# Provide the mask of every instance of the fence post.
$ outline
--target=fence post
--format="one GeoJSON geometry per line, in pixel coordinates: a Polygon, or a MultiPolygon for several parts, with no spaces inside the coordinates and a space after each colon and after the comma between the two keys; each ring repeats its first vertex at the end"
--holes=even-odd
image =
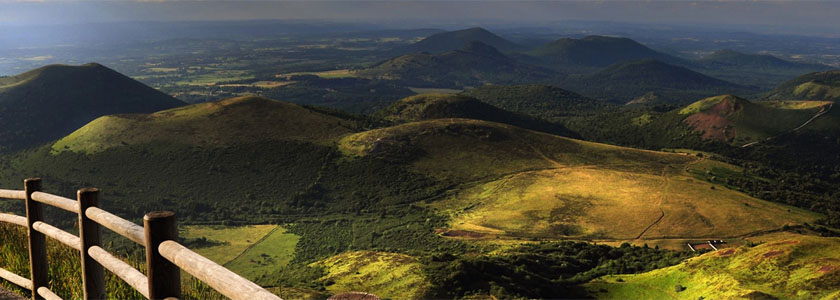
{"type": "Polygon", "coordinates": [[[144,221],[147,271],[149,299],[164,299],[170,297],[181,298],[180,270],[177,266],[160,255],[158,248],[161,243],[168,240],[173,240],[177,241],[178,234],[175,217],[175,213],[170,211],[156,211],[145,214],[144,221]]]}
{"type": "Polygon", "coordinates": [[[28,243],[29,249],[30,275],[32,283],[32,299],[43,299],[37,294],[37,289],[48,284],[48,276],[45,235],[33,229],[33,224],[38,221],[43,221],[43,209],[42,204],[33,200],[31,194],[41,190],[41,178],[29,178],[24,180],[25,201],[27,220],[28,243]]]}
{"type": "Polygon", "coordinates": [[[101,242],[101,230],[100,225],[86,216],[85,211],[90,207],[98,207],[99,203],[99,190],[95,188],[85,188],[77,191],[77,198],[79,205],[79,233],[81,245],[81,259],[84,299],[106,299],[105,288],[104,271],[103,267],[88,254],[88,249],[92,246],[100,246],[101,242]]]}

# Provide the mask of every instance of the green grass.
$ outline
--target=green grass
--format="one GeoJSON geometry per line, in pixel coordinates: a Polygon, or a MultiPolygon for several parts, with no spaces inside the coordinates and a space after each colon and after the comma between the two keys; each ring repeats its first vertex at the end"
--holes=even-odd
{"type": "Polygon", "coordinates": [[[661,208],[666,215],[643,235],[642,239],[721,237],[733,237],[758,231],[776,229],[788,224],[799,224],[816,221],[820,215],[782,205],[759,200],[721,186],[695,180],[685,174],[669,174],[666,182],[662,176],[597,168],[582,167],[556,170],[535,171],[517,174],[467,189],[431,206],[451,214],[451,228],[487,234],[491,237],[497,235],[524,238],[567,238],[632,240],[662,215],[661,208]]]}
{"type": "Polygon", "coordinates": [[[468,182],[476,180],[498,179],[502,176],[520,172],[554,168],[596,165],[622,170],[635,170],[658,175],[664,163],[685,163],[694,159],[683,155],[641,150],[582,141],[523,129],[499,123],[464,119],[441,119],[410,123],[358,133],[342,138],[339,143],[339,149],[348,156],[368,156],[407,155],[412,168],[419,173],[442,179],[452,179],[458,182],[468,182]],[[421,153],[411,157],[410,153],[421,153]]]}
{"type": "Polygon", "coordinates": [[[231,261],[275,229],[277,225],[260,225],[238,226],[234,227],[213,225],[209,226],[205,225],[191,225],[181,227],[179,235],[186,239],[195,239],[204,238],[214,244],[208,247],[200,247],[193,250],[207,258],[219,264],[223,265],[231,261]]]}
{"type": "MultiPolygon", "coordinates": [[[[64,299],[82,299],[83,294],[79,251],[71,248],[47,237],[47,253],[49,286],[50,290],[64,299]]],[[[23,227],[9,224],[0,224],[0,267],[27,278],[29,277],[29,259],[26,242],[26,233],[23,227]]],[[[225,299],[223,296],[205,284],[189,276],[182,275],[182,295],[184,299],[225,299]]],[[[106,294],[108,299],[143,299],[142,295],[112,273],[106,270],[105,275],[106,294]]],[[[111,252],[145,275],[145,257],[140,255],[111,252]]],[[[4,280],[0,280],[0,285],[23,296],[30,297],[30,292],[4,280]]],[[[110,248],[106,244],[105,249],[110,248]]]]}
{"type": "Polygon", "coordinates": [[[679,111],[679,114],[684,115],[689,115],[697,113],[702,112],[720,103],[726,99],[732,98],[727,95],[722,95],[724,96],[719,96],[706,98],[693,103],[685,107],[679,111]]]}
{"type": "Polygon", "coordinates": [[[214,102],[197,104],[145,115],[140,114],[107,116],[97,119],[56,142],[52,147],[53,155],[66,151],[90,154],[104,151],[111,148],[127,145],[166,141],[182,144],[219,147],[233,143],[257,140],[296,140],[329,145],[340,136],[352,133],[354,124],[350,121],[310,110],[294,104],[253,97],[243,97],[214,102]]]}
{"type": "Polygon", "coordinates": [[[754,247],[745,246],[715,251],[687,261],[675,266],[635,275],[604,276],[585,285],[598,299],[697,299],[701,297],[708,299],[726,299],[756,296],[763,294],[783,299],[833,299],[840,281],[840,238],[825,238],[805,235],[787,234],[771,242],[767,242],[754,247]],[[684,291],[676,292],[676,284],[685,287],[684,291]]]}
{"type": "Polygon", "coordinates": [[[633,125],[638,126],[643,126],[648,124],[652,122],[652,117],[650,114],[644,113],[646,114],[643,114],[638,117],[632,119],[633,125]]]}
{"type": "Polygon", "coordinates": [[[299,75],[314,75],[323,78],[327,79],[346,78],[350,78],[357,77],[356,73],[348,69],[338,69],[340,70],[335,70],[312,72],[298,72],[283,74],[282,75],[292,76],[299,75]]]}
{"type": "Polygon", "coordinates": [[[437,88],[425,88],[413,87],[409,87],[410,90],[418,94],[453,94],[462,92],[463,90],[459,89],[437,88]]]}
{"type": "Polygon", "coordinates": [[[345,292],[358,291],[369,292],[382,298],[395,299],[418,299],[423,297],[430,284],[426,279],[423,273],[423,267],[417,259],[407,255],[394,253],[367,251],[355,251],[341,254],[313,263],[312,266],[323,267],[326,273],[320,280],[325,283],[328,291],[334,294],[345,292]]]}
{"type": "Polygon", "coordinates": [[[830,101],[805,101],[789,100],[784,101],[765,101],[759,102],[759,104],[774,108],[783,109],[790,109],[794,110],[801,109],[808,109],[819,108],[827,105],[831,103],[830,101]]]}
{"type": "Polygon", "coordinates": [[[243,80],[252,79],[255,77],[248,75],[244,75],[248,72],[237,70],[224,70],[222,71],[216,71],[210,74],[190,75],[186,76],[174,84],[179,85],[199,85],[201,86],[214,85],[220,82],[236,81],[243,80]]]}
{"type": "Polygon", "coordinates": [[[271,232],[258,241],[254,241],[254,243],[234,259],[223,265],[250,280],[256,280],[263,276],[274,272],[286,266],[294,257],[294,251],[300,237],[294,234],[288,232],[283,228],[278,226],[271,232]]]}
{"type": "Polygon", "coordinates": [[[793,91],[794,95],[796,95],[798,99],[835,99],[840,98],[840,87],[824,84],[816,82],[808,82],[799,85],[795,87],[793,91]]]}

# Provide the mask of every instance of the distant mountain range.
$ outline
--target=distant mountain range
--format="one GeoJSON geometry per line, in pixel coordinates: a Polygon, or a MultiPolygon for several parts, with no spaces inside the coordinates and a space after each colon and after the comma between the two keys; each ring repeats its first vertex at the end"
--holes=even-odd
{"type": "Polygon", "coordinates": [[[649,48],[631,39],[618,37],[596,36],[589,36],[582,39],[565,38],[556,40],[526,53],[537,58],[543,63],[559,70],[568,69],[572,70],[600,68],[622,62],[646,59],[653,59],[672,64],[678,64],[687,65],[687,61],[649,48]]]}
{"type": "MultiPolygon", "coordinates": [[[[668,64],[683,67],[716,78],[740,85],[769,89],[790,78],[811,72],[828,70],[832,68],[824,65],[789,61],[769,55],[740,53],[732,50],[721,50],[698,59],[690,60],[652,49],[629,38],[593,35],[578,39],[572,38],[563,38],[529,49],[506,40],[482,28],[477,27],[462,30],[439,33],[413,44],[399,48],[389,53],[393,56],[420,53],[436,54],[461,49],[470,42],[477,41],[491,46],[503,53],[509,58],[525,64],[552,69],[561,74],[587,74],[599,71],[612,65],[634,61],[652,59],[668,64]]],[[[734,90],[722,92],[742,92],[734,90]]]]}
{"type": "Polygon", "coordinates": [[[103,115],[129,113],[147,113],[185,105],[185,103],[134,80],[99,64],[87,64],[80,66],[50,65],[11,77],[0,78],[0,149],[5,151],[26,148],[56,139],[103,115]]]}
{"type": "Polygon", "coordinates": [[[746,85],[754,85],[766,88],[770,88],[793,77],[813,72],[831,70],[832,67],[819,64],[796,62],[786,60],[770,55],[743,53],[731,50],[720,50],[694,61],[691,67],[705,74],[733,82],[746,85]]]}
{"type": "Polygon", "coordinates": [[[705,97],[726,93],[751,94],[758,92],[757,88],[745,86],[710,77],[683,67],[672,65],[652,59],[645,59],[636,61],[618,63],[594,73],[583,75],[571,76],[562,81],[559,85],[564,88],[593,97],[616,103],[625,103],[651,92],[656,93],[659,97],[660,101],[674,103],[689,103],[705,97]]]}
{"type": "Polygon", "coordinates": [[[522,63],[500,52],[492,46],[478,41],[472,41],[459,50],[449,51],[438,54],[418,53],[399,56],[379,63],[368,68],[357,71],[357,75],[368,78],[396,80],[408,86],[421,87],[449,87],[458,88],[468,86],[479,86],[492,83],[496,84],[524,82],[541,82],[551,80],[557,73],[548,69],[522,63]]]}
{"type": "Polygon", "coordinates": [[[436,54],[454,50],[461,49],[471,42],[480,42],[493,47],[503,52],[522,51],[525,47],[518,45],[503,38],[481,27],[475,27],[461,30],[445,32],[434,34],[418,42],[402,47],[396,49],[391,52],[393,54],[406,54],[426,52],[432,54],[436,54]]]}

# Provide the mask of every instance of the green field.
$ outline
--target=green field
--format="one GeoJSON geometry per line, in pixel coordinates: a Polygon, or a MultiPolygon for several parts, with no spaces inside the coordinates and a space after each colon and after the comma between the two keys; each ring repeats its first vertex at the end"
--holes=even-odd
{"type": "Polygon", "coordinates": [[[770,238],[773,242],[767,242],[754,247],[744,246],[719,250],[685,261],[679,265],[636,275],[606,276],[586,284],[587,289],[599,299],[809,299],[836,299],[838,293],[836,289],[840,284],[840,238],[829,238],[792,234],[785,234],[770,238]]]}
{"type": "Polygon", "coordinates": [[[815,82],[809,82],[796,86],[793,93],[803,99],[835,99],[840,98],[840,88],[831,85],[815,82]]]}
{"type": "Polygon", "coordinates": [[[198,253],[219,264],[224,264],[229,262],[238,256],[255,243],[263,238],[277,227],[276,225],[255,225],[234,227],[222,226],[207,226],[191,225],[181,227],[179,234],[186,239],[195,239],[204,238],[214,245],[207,247],[195,248],[198,253]]]}
{"type": "Polygon", "coordinates": [[[220,82],[243,80],[249,79],[253,79],[254,77],[250,75],[246,75],[247,71],[237,70],[221,70],[207,74],[191,75],[183,76],[179,81],[175,82],[175,85],[204,86],[215,85],[220,82]]]}
{"type": "Polygon", "coordinates": [[[284,267],[293,259],[294,255],[295,247],[300,237],[294,234],[287,233],[285,228],[280,227],[276,227],[273,231],[251,246],[235,258],[224,265],[226,267],[251,280],[256,280],[261,277],[276,272],[284,267]]]}
{"type": "Polygon", "coordinates": [[[352,71],[348,69],[338,69],[340,70],[335,70],[312,72],[296,72],[285,74],[279,74],[285,76],[308,75],[314,75],[323,78],[327,79],[340,78],[348,78],[357,77],[357,75],[352,71]]]}
{"type": "Polygon", "coordinates": [[[413,87],[409,87],[410,90],[418,94],[453,94],[462,92],[464,91],[460,89],[438,88],[425,88],[413,87]]]}
{"type": "Polygon", "coordinates": [[[528,238],[576,238],[600,240],[618,240],[684,238],[729,238],[764,230],[778,229],[785,225],[816,221],[821,215],[753,198],[720,186],[697,180],[687,174],[677,171],[680,166],[666,167],[674,174],[654,175],[612,170],[596,166],[567,168],[517,173],[492,182],[479,184],[432,205],[450,215],[452,229],[481,233],[489,237],[498,235],[528,238]]]}
{"type": "Polygon", "coordinates": [[[204,103],[158,112],[153,114],[117,115],[101,117],[95,120],[58,141],[52,146],[53,154],[68,151],[90,154],[121,146],[167,140],[183,144],[213,146],[217,147],[237,142],[260,140],[298,140],[312,142],[319,144],[330,144],[339,137],[352,132],[352,122],[332,116],[316,112],[294,104],[253,97],[243,97],[214,102],[204,103]]]}
{"type": "Polygon", "coordinates": [[[326,275],[319,280],[326,283],[327,290],[334,294],[345,292],[360,291],[372,293],[384,299],[418,299],[422,297],[430,285],[422,272],[422,266],[418,260],[410,256],[401,254],[383,252],[363,251],[356,251],[341,254],[313,263],[312,266],[324,267],[326,275]]]}

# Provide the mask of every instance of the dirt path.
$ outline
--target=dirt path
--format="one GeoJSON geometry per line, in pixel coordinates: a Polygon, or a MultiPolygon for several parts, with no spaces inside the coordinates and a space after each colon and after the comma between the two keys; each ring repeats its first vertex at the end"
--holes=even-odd
{"type": "Polygon", "coordinates": [[[225,266],[234,261],[242,256],[251,249],[268,238],[271,235],[281,228],[281,227],[282,226],[278,225],[268,233],[260,238],[260,239],[250,245],[236,256],[232,259],[226,262],[222,263],[220,263],[220,265],[225,266]]]}
{"type": "MultiPolygon", "coordinates": [[[[657,205],[661,213],[661,215],[652,223],[645,228],[634,240],[638,240],[648,231],[653,227],[659,223],[664,218],[665,214],[664,210],[662,206],[666,198],[669,184],[669,178],[667,174],[667,170],[672,166],[667,164],[663,169],[661,173],[663,180],[662,193],[657,205]]],[[[687,163],[682,166],[685,167],[696,164],[701,162],[706,159],[702,157],[687,163]]]]}
{"type": "Polygon", "coordinates": [[[821,110],[821,111],[816,114],[811,118],[801,125],[792,130],[793,131],[797,131],[802,128],[806,126],[816,119],[823,115],[824,115],[829,112],[833,106],[833,103],[830,103],[827,109],[824,105],[821,110]]]}
{"type": "Polygon", "coordinates": [[[648,231],[653,227],[659,223],[664,217],[665,213],[662,207],[667,195],[667,191],[669,183],[669,179],[666,173],[667,169],[671,166],[667,166],[663,168],[661,175],[663,178],[662,191],[661,196],[657,204],[661,214],[656,220],[645,228],[638,236],[633,239],[638,240],[648,231]]]}
{"type": "Polygon", "coordinates": [[[528,143],[523,140],[522,139],[522,143],[526,145],[530,148],[539,156],[557,168],[563,168],[568,166],[563,164],[562,164],[552,159],[547,156],[541,151],[529,143],[528,143]]]}
{"type": "MultiPolygon", "coordinates": [[[[809,119],[802,124],[795,128],[785,133],[789,133],[797,131],[803,128],[811,123],[818,118],[830,112],[833,106],[833,103],[829,103],[827,107],[823,105],[822,109],[809,119]]],[[[758,144],[762,142],[769,141],[774,139],[780,135],[769,137],[762,141],[758,141],[745,144],[740,147],[745,148],[758,144]]]]}

